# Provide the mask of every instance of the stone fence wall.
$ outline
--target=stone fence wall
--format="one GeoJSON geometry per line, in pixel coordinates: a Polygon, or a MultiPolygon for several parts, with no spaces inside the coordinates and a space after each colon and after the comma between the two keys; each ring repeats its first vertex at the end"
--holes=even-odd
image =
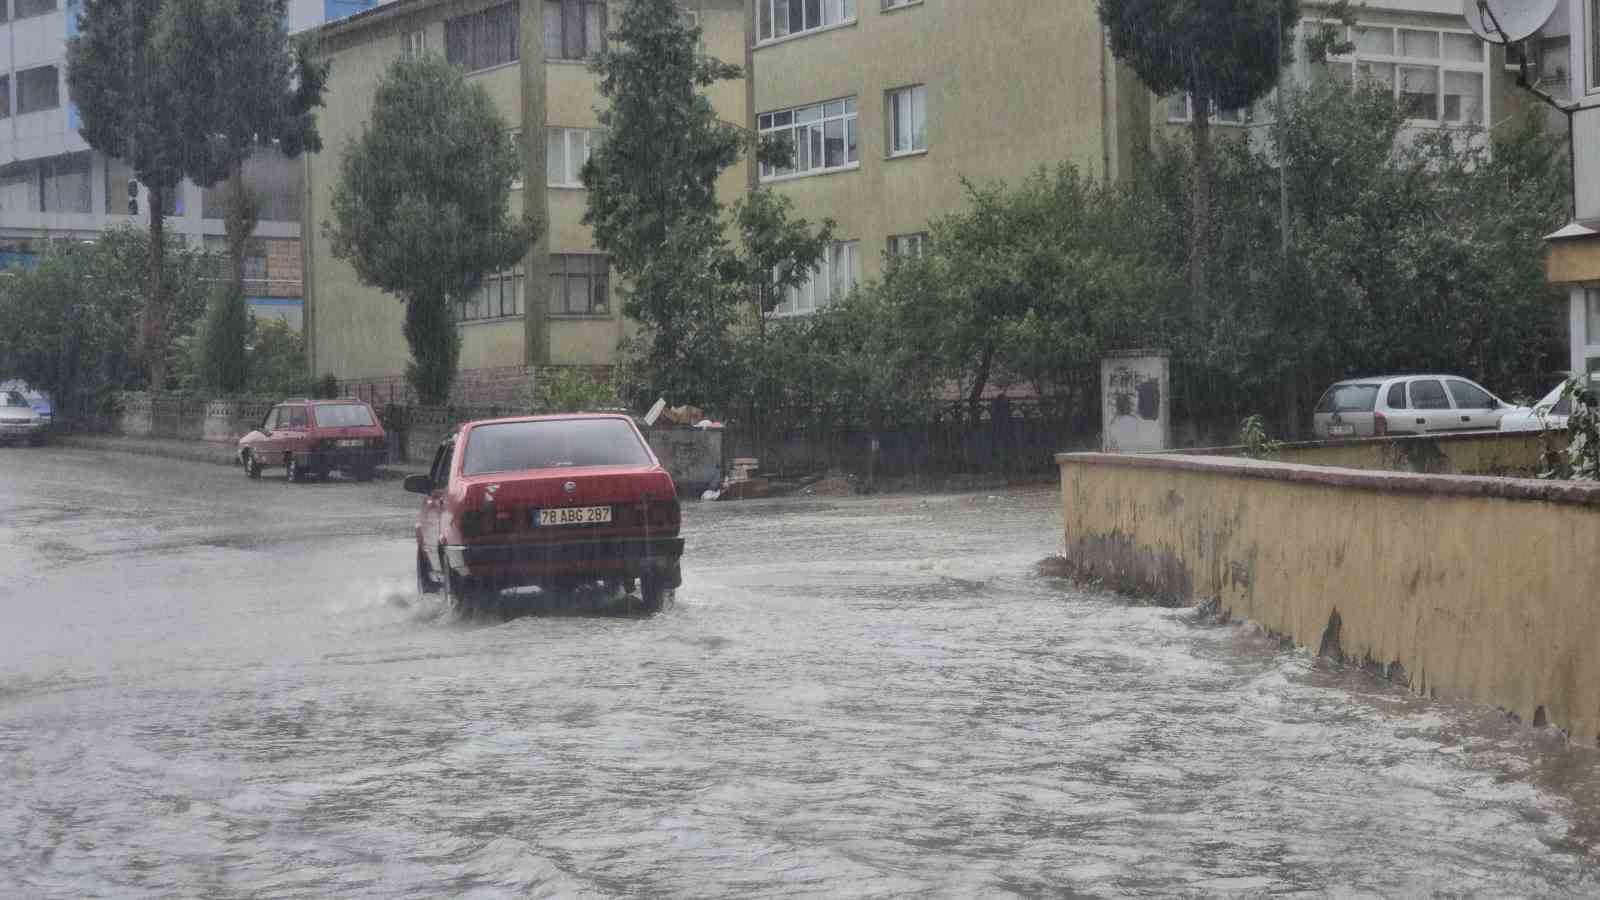
{"type": "MultiPolygon", "coordinates": [[[[1489,431],[1396,436],[1350,440],[1284,443],[1269,458],[1279,462],[1371,470],[1402,471],[1423,474],[1506,475],[1535,475],[1539,469],[1544,436],[1539,432],[1508,432],[1489,431]]],[[[1231,447],[1174,451],[1185,455],[1218,456],[1243,456],[1243,447],[1231,447]]]]}
{"type": "Polygon", "coordinates": [[[1118,590],[1156,597],[1173,605],[1212,604],[1223,618],[1248,619],[1329,656],[1360,664],[1428,695],[1501,707],[1528,723],[1556,725],[1582,744],[1600,741],[1600,565],[1600,485],[1518,479],[1368,471],[1191,455],[1114,455],[1091,453],[1059,455],[1066,561],[1071,572],[1118,590]]]}

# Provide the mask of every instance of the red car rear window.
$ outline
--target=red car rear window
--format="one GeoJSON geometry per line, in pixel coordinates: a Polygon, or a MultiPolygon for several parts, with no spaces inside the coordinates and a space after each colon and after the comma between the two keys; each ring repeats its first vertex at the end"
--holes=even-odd
{"type": "Polygon", "coordinates": [[[358,427],[372,426],[374,421],[370,411],[366,406],[354,404],[338,404],[334,405],[319,405],[313,408],[317,426],[325,428],[358,427]]]}
{"type": "Polygon", "coordinates": [[[476,426],[468,434],[462,473],[469,476],[490,473],[547,468],[604,466],[639,466],[651,464],[651,458],[632,425],[621,419],[562,419],[532,422],[516,422],[476,426]]]}

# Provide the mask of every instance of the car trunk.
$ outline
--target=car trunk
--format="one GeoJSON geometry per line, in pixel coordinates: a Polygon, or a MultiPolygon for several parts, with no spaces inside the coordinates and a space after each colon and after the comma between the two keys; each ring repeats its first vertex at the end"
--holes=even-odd
{"type": "Polygon", "coordinates": [[[1316,431],[1320,437],[1335,438],[1366,437],[1376,435],[1378,417],[1376,413],[1379,385],[1368,383],[1336,385],[1328,390],[1319,401],[1314,413],[1316,431]]]}
{"type": "Polygon", "coordinates": [[[657,466],[617,467],[607,466],[488,474],[465,478],[462,523],[463,537],[473,544],[548,542],[677,535],[680,513],[670,476],[657,466]]]}

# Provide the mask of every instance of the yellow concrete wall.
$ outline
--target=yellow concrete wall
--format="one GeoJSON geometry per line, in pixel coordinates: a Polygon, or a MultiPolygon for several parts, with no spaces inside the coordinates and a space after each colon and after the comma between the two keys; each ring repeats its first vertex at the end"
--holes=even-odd
{"type": "Polygon", "coordinates": [[[1119,590],[1153,594],[1187,605],[1215,600],[1224,616],[1251,620],[1317,651],[1337,612],[1341,653],[1352,662],[1369,661],[1422,694],[1506,708],[1529,723],[1540,711],[1577,741],[1594,744],[1600,727],[1600,568],[1589,563],[1600,555],[1600,486],[1503,479],[1368,472],[1208,457],[1065,454],[1059,457],[1067,559],[1077,572],[1119,590]]]}
{"type": "Polygon", "coordinates": [[[980,11],[968,3],[931,2],[885,11],[873,0],[859,0],[856,23],[755,48],[755,113],[779,110],[847,96],[858,97],[861,168],[774,182],[795,201],[797,214],[812,220],[834,217],[839,240],[860,240],[864,279],[878,275],[889,235],[926,231],[929,220],[967,208],[962,176],[984,183],[999,178],[1015,184],[1039,168],[1070,160],[1091,174],[1104,171],[1102,35],[1093,3],[1040,4],[1035,0],[985,0],[980,11]],[[886,90],[913,84],[927,84],[928,153],[887,160],[884,97],[886,90]]]}

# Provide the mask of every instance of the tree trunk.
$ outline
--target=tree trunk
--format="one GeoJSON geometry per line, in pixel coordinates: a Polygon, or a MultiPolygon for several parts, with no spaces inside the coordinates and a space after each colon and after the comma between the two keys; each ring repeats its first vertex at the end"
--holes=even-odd
{"type": "Polygon", "coordinates": [[[258,207],[254,196],[245,186],[242,176],[242,160],[236,160],[231,164],[228,185],[228,210],[224,221],[229,257],[229,289],[243,296],[244,254],[247,243],[258,222],[258,207]]]}
{"type": "Polygon", "coordinates": [[[1215,162],[1209,124],[1211,99],[1196,93],[1192,98],[1192,116],[1190,126],[1194,157],[1190,175],[1189,220],[1187,232],[1186,267],[1185,277],[1191,304],[1197,303],[1206,293],[1206,265],[1213,245],[1213,204],[1215,177],[1215,162]]]}
{"type": "Polygon", "coordinates": [[[164,199],[167,188],[152,183],[148,188],[149,241],[147,257],[147,281],[144,313],[141,322],[140,354],[143,358],[148,380],[148,389],[153,393],[161,393],[165,387],[167,371],[167,343],[169,314],[163,275],[164,253],[164,199]]]}
{"type": "Polygon", "coordinates": [[[979,417],[979,405],[991,371],[995,348],[991,342],[985,346],[981,354],[979,366],[974,378],[974,383],[968,397],[969,409],[969,418],[975,427],[979,417]]]}

